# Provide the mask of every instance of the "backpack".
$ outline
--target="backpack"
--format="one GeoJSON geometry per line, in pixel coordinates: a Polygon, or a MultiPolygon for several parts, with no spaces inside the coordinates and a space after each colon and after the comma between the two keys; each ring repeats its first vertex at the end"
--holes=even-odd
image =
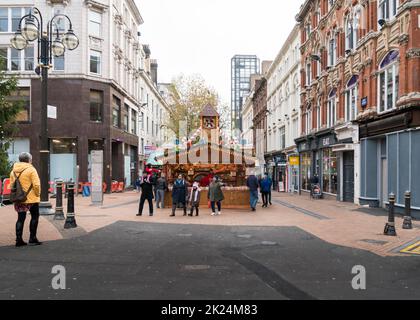
{"type": "Polygon", "coordinates": [[[22,174],[26,169],[25,169],[20,173],[18,177],[14,171],[13,173],[15,177],[15,180],[11,187],[10,201],[13,203],[17,203],[17,204],[25,202],[27,200],[27,196],[30,192],[32,189],[32,183],[31,185],[27,192],[24,191],[21,184],[19,179],[22,174]]]}

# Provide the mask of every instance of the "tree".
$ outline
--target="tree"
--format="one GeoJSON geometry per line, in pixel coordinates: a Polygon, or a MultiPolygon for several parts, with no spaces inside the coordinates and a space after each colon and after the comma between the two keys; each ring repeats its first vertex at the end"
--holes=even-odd
{"type": "Polygon", "coordinates": [[[218,105],[218,95],[213,88],[209,87],[200,75],[187,76],[181,75],[173,80],[170,88],[172,104],[169,107],[169,117],[166,124],[167,128],[172,131],[177,138],[181,139],[185,136],[189,138],[200,126],[200,119],[199,115],[204,106],[209,104],[215,107],[218,105]]]}
{"type": "MultiPolygon", "coordinates": [[[[10,175],[11,165],[9,161],[7,151],[10,145],[11,139],[17,131],[16,121],[16,117],[21,110],[21,103],[17,101],[11,102],[8,98],[17,88],[17,78],[8,76],[4,71],[0,71],[0,176],[10,175]]],[[[4,65],[4,61],[0,56],[0,70],[5,70],[4,65]]]]}

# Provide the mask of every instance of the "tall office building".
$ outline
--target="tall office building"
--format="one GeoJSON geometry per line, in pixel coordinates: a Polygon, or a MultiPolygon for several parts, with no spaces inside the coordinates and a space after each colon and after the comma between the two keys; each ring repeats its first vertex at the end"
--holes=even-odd
{"type": "Polygon", "coordinates": [[[232,130],[238,129],[242,131],[242,106],[247,94],[250,92],[251,74],[260,74],[260,61],[258,57],[254,55],[235,55],[231,60],[231,116],[232,120],[231,122],[232,130]]]}

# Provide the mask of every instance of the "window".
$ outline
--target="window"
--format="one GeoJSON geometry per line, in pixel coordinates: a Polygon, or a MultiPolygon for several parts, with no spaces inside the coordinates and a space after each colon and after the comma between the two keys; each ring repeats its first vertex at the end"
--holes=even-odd
{"type": "Polygon", "coordinates": [[[0,8],[0,32],[7,32],[8,30],[8,8],[0,8]]]}
{"type": "Polygon", "coordinates": [[[124,109],[125,113],[124,111],[123,122],[123,127],[124,131],[128,132],[129,130],[128,125],[129,127],[129,110],[130,110],[127,104],[124,105],[124,109]]]}
{"type": "Polygon", "coordinates": [[[141,138],[140,148],[140,152],[143,156],[144,152],[144,145],[145,147],[144,142],[144,138],[141,138]]]}
{"type": "Polygon", "coordinates": [[[29,71],[34,70],[34,47],[28,47],[24,49],[24,67],[25,71],[29,71]]]}
{"type": "Polygon", "coordinates": [[[90,10],[89,13],[89,34],[96,37],[101,37],[101,30],[102,14],[98,12],[90,10]]]}
{"type": "Polygon", "coordinates": [[[398,63],[399,51],[390,51],[384,59],[380,65],[380,69],[378,79],[378,98],[379,112],[384,112],[396,108],[396,105],[398,97],[399,75],[399,67],[398,63]]]}
{"type": "Polygon", "coordinates": [[[143,130],[144,130],[144,112],[141,112],[140,115],[140,120],[139,118],[140,124],[140,129],[143,130]]]}
{"type": "Polygon", "coordinates": [[[310,62],[307,62],[306,67],[306,85],[311,85],[312,79],[312,66],[310,62]]]}
{"type": "Polygon", "coordinates": [[[148,135],[149,133],[149,118],[147,115],[146,124],[146,131],[148,135]]]}
{"type": "Polygon", "coordinates": [[[312,130],[312,109],[310,105],[307,110],[306,119],[306,133],[309,134],[312,130]]]}
{"type": "Polygon", "coordinates": [[[21,69],[21,58],[20,51],[17,50],[13,48],[11,48],[11,70],[14,71],[20,71],[21,69]]]}
{"type": "Polygon", "coordinates": [[[382,19],[387,20],[392,19],[396,16],[398,7],[399,5],[399,1],[397,0],[379,0],[378,5],[378,13],[379,19],[382,19]]]}
{"type": "Polygon", "coordinates": [[[53,57],[53,66],[55,71],[64,71],[65,66],[65,62],[64,55],[63,55],[59,57],[53,57]]]}
{"type": "Polygon", "coordinates": [[[20,87],[15,91],[11,93],[10,97],[7,98],[7,100],[13,103],[15,102],[17,103],[21,103],[22,105],[22,111],[17,115],[16,120],[16,121],[21,122],[29,122],[31,119],[30,93],[30,88],[28,87],[20,87]]]}
{"type": "Polygon", "coordinates": [[[0,48],[0,70],[7,70],[8,68],[8,49],[6,48],[0,48]]]}
{"type": "Polygon", "coordinates": [[[12,30],[13,32],[17,31],[18,27],[19,27],[19,23],[22,16],[22,8],[11,8],[11,14],[12,26],[12,30]]]}
{"type": "Polygon", "coordinates": [[[331,92],[328,99],[327,122],[327,126],[330,127],[334,126],[336,122],[336,89],[335,89],[331,91],[331,92]]]}
{"type": "Polygon", "coordinates": [[[329,66],[333,66],[336,64],[337,52],[337,44],[335,31],[330,35],[328,54],[329,52],[329,66]]]}
{"type": "Polygon", "coordinates": [[[318,101],[316,111],[316,123],[317,121],[316,128],[319,129],[321,128],[322,115],[321,112],[321,99],[318,99],[318,101]]]}
{"type": "Polygon", "coordinates": [[[155,134],[154,129],[154,121],[152,120],[151,128],[152,130],[152,136],[156,135],[155,134]]]}
{"type": "Polygon", "coordinates": [[[346,122],[355,120],[357,116],[357,112],[358,90],[358,76],[353,76],[349,81],[347,84],[347,87],[345,95],[345,118],[346,122]]]}
{"type": "Polygon", "coordinates": [[[281,127],[283,128],[280,128],[279,132],[280,138],[280,150],[281,150],[285,149],[286,145],[285,140],[285,127],[281,127]]]}
{"type": "Polygon", "coordinates": [[[119,99],[114,96],[113,97],[113,101],[112,120],[112,125],[115,127],[119,128],[120,126],[121,108],[121,103],[119,99]]]}
{"type": "Polygon", "coordinates": [[[131,110],[131,133],[136,135],[137,133],[137,112],[135,110],[131,110]]]}
{"type": "Polygon", "coordinates": [[[90,51],[90,72],[96,74],[101,74],[101,53],[97,51],[91,50],[90,51]]]}
{"type": "Polygon", "coordinates": [[[101,91],[91,90],[90,93],[90,121],[98,122],[102,122],[103,118],[103,94],[101,91]]]}
{"type": "Polygon", "coordinates": [[[322,173],[323,179],[322,184],[323,192],[333,194],[337,194],[337,156],[335,152],[333,152],[331,148],[327,148],[322,151],[323,160],[322,158],[323,168],[322,173]]]}
{"type": "Polygon", "coordinates": [[[345,23],[345,28],[346,46],[346,50],[352,50],[356,48],[358,40],[358,34],[360,21],[360,17],[361,13],[360,9],[358,9],[353,13],[355,14],[350,13],[346,16],[345,23]]]}

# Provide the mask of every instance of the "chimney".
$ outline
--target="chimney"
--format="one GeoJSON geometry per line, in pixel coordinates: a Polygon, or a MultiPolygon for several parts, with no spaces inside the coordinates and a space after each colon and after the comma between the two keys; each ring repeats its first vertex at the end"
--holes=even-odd
{"type": "Polygon", "coordinates": [[[158,65],[157,60],[153,59],[152,58],[150,67],[151,71],[151,78],[152,80],[155,84],[157,87],[157,80],[158,65]]]}

